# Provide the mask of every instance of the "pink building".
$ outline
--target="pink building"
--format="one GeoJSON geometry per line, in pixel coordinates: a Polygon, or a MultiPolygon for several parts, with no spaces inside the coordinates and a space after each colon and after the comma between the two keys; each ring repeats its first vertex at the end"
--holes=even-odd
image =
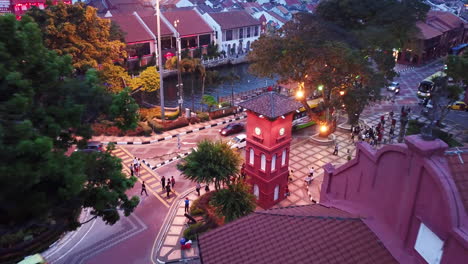
{"type": "Polygon", "coordinates": [[[320,204],[334,207],[362,217],[363,221],[377,236],[393,256],[401,263],[468,263],[468,149],[449,149],[445,143],[439,140],[425,141],[418,135],[406,137],[405,144],[391,145],[375,150],[365,143],[358,143],[356,158],[336,169],[330,164],[326,164],[320,204]]]}

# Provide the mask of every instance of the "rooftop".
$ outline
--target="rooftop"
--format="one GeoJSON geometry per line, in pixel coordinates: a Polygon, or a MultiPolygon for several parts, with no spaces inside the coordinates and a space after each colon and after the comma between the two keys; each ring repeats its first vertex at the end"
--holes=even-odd
{"type": "Polygon", "coordinates": [[[122,31],[126,33],[125,36],[125,42],[128,44],[139,42],[149,41],[153,39],[150,34],[138,20],[134,14],[118,14],[108,18],[118,24],[122,31]]]}
{"type": "Polygon", "coordinates": [[[204,264],[219,263],[309,263],[377,263],[384,264],[397,262],[373,233],[360,218],[335,208],[318,205],[311,205],[280,208],[256,212],[200,236],[199,245],[202,259],[204,264]]]}
{"type": "Polygon", "coordinates": [[[220,25],[222,29],[231,29],[251,26],[258,25],[260,25],[260,22],[244,11],[229,11],[231,12],[210,13],[210,16],[220,25]]]}
{"type": "Polygon", "coordinates": [[[451,173],[451,177],[452,176],[459,193],[461,199],[466,212],[468,212],[468,148],[463,149],[450,149],[447,153],[447,160],[451,173]]]}
{"type": "Polygon", "coordinates": [[[176,9],[172,10],[163,12],[163,16],[167,18],[168,21],[172,23],[177,20],[179,20],[178,26],[176,29],[179,33],[181,37],[192,35],[196,35],[205,34],[213,32],[213,30],[204,20],[199,14],[198,12],[192,9],[176,9]]]}
{"type": "Polygon", "coordinates": [[[251,99],[239,103],[239,107],[240,106],[247,109],[271,119],[275,119],[276,118],[294,111],[300,108],[302,104],[298,102],[283,95],[280,95],[274,92],[266,92],[261,95],[251,99]]]}

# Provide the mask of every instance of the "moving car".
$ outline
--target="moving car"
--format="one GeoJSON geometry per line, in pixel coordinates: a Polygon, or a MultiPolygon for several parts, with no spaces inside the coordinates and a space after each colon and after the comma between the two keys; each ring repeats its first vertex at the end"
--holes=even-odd
{"type": "Polygon", "coordinates": [[[391,91],[395,93],[396,94],[398,94],[400,91],[400,84],[397,82],[391,82],[389,86],[387,88],[388,91],[391,91]]]}
{"type": "Polygon", "coordinates": [[[97,141],[90,141],[85,148],[78,148],[74,151],[87,152],[102,152],[103,150],[103,144],[97,141]]]}
{"type": "Polygon", "coordinates": [[[468,105],[462,101],[457,101],[447,107],[453,110],[455,110],[468,111],[468,105]]]}
{"type": "Polygon", "coordinates": [[[219,130],[220,134],[223,136],[227,136],[229,135],[238,133],[243,131],[244,129],[244,125],[241,123],[232,123],[230,124],[229,124],[222,129],[219,130]]]}
{"type": "Polygon", "coordinates": [[[428,81],[424,80],[426,81],[422,81],[419,85],[417,93],[417,96],[421,98],[427,98],[431,96],[431,93],[433,89],[434,84],[432,81],[428,81]]]}
{"type": "Polygon", "coordinates": [[[228,142],[227,144],[232,148],[235,148],[240,149],[245,147],[246,145],[246,138],[247,138],[246,134],[240,134],[238,135],[229,141],[228,142]]]}

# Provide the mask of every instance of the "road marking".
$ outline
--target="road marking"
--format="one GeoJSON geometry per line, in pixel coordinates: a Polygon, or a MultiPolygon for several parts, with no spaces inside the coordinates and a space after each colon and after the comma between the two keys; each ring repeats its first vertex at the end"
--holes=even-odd
{"type": "MultiPolygon", "coordinates": [[[[155,197],[163,203],[163,205],[169,208],[170,206],[167,202],[166,200],[165,200],[158,194],[151,189],[148,189],[155,197]]],[[[129,156],[132,157],[132,155],[125,149],[118,147],[116,147],[125,153],[129,156]]],[[[156,173],[155,175],[152,171],[148,171],[149,170],[147,166],[146,168],[146,172],[147,171],[151,174],[148,175],[154,175],[155,177],[156,173]]],[[[141,183],[144,181],[137,177],[137,180],[141,183]]],[[[130,169],[125,166],[123,167],[128,170],[130,169]]]]}
{"type": "Polygon", "coordinates": [[[157,180],[153,177],[145,181],[147,183],[149,183],[147,184],[154,182],[152,181],[156,181],[157,180]]]}
{"type": "Polygon", "coordinates": [[[161,183],[157,182],[150,185],[151,188],[155,188],[156,187],[161,185],[159,184],[161,183]]]}

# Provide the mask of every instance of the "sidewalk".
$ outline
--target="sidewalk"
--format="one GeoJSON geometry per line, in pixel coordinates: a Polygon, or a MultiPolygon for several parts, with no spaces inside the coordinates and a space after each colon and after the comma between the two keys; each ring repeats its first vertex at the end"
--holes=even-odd
{"type": "Polygon", "coordinates": [[[238,115],[237,117],[229,116],[195,124],[163,132],[162,134],[153,135],[149,137],[141,136],[125,136],[121,137],[113,136],[96,136],[92,137],[90,141],[99,141],[104,144],[113,143],[120,145],[129,145],[136,144],[134,145],[150,144],[166,140],[177,137],[179,135],[183,135],[195,132],[201,130],[225,124],[246,118],[246,115],[238,115]]]}

